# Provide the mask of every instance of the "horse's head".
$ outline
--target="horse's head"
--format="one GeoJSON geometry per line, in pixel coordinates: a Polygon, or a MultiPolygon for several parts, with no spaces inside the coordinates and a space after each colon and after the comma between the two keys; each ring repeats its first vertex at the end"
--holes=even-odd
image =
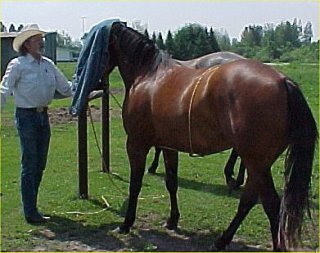
{"type": "Polygon", "coordinates": [[[105,68],[104,75],[105,76],[109,76],[109,74],[113,71],[115,67],[119,65],[118,62],[121,61],[121,50],[119,50],[119,43],[118,31],[124,28],[125,24],[121,22],[114,22],[110,29],[110,35],[109,40],[106,46],[107,46],[108,50],[108,62],[105,68]]]}

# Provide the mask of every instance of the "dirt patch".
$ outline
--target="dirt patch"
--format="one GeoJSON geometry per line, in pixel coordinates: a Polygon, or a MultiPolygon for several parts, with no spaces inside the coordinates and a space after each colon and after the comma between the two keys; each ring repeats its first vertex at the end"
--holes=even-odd
{"type": "MultiPolygon", "coordinates": [[[[78,119],[78,117],[73,117],[69,112],[69,108],[67,107],[62,107],[58,108],[49,108],[48,112],[51,124],[58,124],[77,123],[78,119]]],[[[113,88],[110,90],[111,94],[109,99],[113,99],[118,106],[114,108],[110,106],[109,111],[111,119],[113,117],[121,117],[121,103],[113,96],[117,94],[121,94],[124,92],[123,88],[113,88]]],[[[94,122],[101,121],[101,110],[100,106],[93,105],[89,103],[89,108],[87,111],[87,118],[90,119],[90,113],[94,122]]]]}
{"type": "MultiPolygon", "coordinates": [[[[50,108],[48,112],[49,117],[50,119],[50,123],[54,125],[61,124],[74,124],[78,122],[78,117],[76,117],[72,116],[69,112],[69,108],[65,107],[62,107],[58,108],[50,108]]],[[[90,120],[90,113],[94,122],[98,122],[101,121],[101,108],[97,106],[94,105],[90,105],[90,110],[87,110],[87,119],[90,120]]],[[[109,109],[110,117],[121,117],[121,109],[119,108],[111,108],[109,109]]]]}
{"type": "MultiPolygon", "coordinates": [[[[50,119],[50,123],[54,125],[57,124],[62,124],[75,123],[78,121],[78,117],[76,117],[72,116],[69,112],[69,108],[65,107],[61,107],[59,108],[50,108],[48,112],[49,117],[50,119]]],[[[99,107],[92,105],[90,107],[91,114],[94,121],[99,121],[101,116],[101,110],[99,107]]],[[[87,112],[87,117],[89,117],[89,112],[87,112]]]]}

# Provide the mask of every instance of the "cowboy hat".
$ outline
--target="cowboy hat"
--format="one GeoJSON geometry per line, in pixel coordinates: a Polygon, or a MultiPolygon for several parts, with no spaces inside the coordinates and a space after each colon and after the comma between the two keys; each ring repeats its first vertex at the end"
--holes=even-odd
{"type": "Polygon", "coordinates": [[[38,35],[44,35],[47,33],[39,29],[39,26],[36,24],[29,24],[22,28],[21,32],[17,35],[13,41],[13,49],[18,53],[20,48],[26,40],[33,36],[38,35]]]}

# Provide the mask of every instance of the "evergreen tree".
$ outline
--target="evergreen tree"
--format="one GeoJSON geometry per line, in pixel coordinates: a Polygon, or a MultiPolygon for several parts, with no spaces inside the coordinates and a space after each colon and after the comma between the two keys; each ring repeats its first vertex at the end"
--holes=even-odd
{"type": "Polygon", "coordinates": [[[205,28],[198,24],[190,24],[183,27],[175,34],[174,38],[174,42],[175,48],[173,56],[178,59],[183,60],[187,60],[195,58],[210,53],[217,51],[213,50],[210,42],[210,38],[206,28],[205,28]]]}
{"type": "Polygon", "coordinates": [[[0,32],[7,32],[7,28],[6,27],[2,22],[1,20],[0,23],[0,32]]]}
{"type": "Polygon", "coordinates": [[[165,45],[166,51],[167,49],[168,54],[172,55],[174,54],[175,46],[171,31],[169,30],[166,38],[165,45]]]}
{"type": "Polygon", "coordinates": [[[221,51],[221,50],[216,39],[214,32],[212,27],[211,26],[209,33],[209,42],[211,46],[211,49],[214,51],[212,52],[217,52],[221,51]]]}
{"type": "Polygon", "coordinates": [[[156,40],[156,43],[159,49],[164,50],[165,50],[165,46],[162,36],[161,32],[160,31],[156,40]]]}
{"type": "Polygon", "coordinates": [[[157,39],[155,32],[153,32],[152,36],[152,40],[155,44],[157,39]]]}
{"type": "Polygon", "coordinates": [[[16,31],[15,27],[12,23],[9,28],[9,32],[16,32],[16,31]]]}
{"type": "Polygon", "coordinates": [[[148,30],[146,28],[144,31],[144,35],[149,39],[150,38],[149,35],[148,30]]]}
{"type": "Polygon", "coordinates": [[[24,27],[21,23],[18,28],[18,32],[20,32],[23,28],[24,27]]]}

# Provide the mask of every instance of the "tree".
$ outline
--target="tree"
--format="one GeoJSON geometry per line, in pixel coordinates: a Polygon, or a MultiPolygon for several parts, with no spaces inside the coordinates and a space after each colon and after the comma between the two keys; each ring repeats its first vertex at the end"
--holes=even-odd
{"type": "Polygon", "coordinates": [[[0,32],[7,32],[7,28],[6,27],[2,22],[1,20],[0,23],[0,32]]]}
{"type": "Polygon", "coordinates": [[[16,32],[16,31],[15,27],[12,23],[9,28],[9,32],[16,32]]]}
{"type": "Polygon", "coordinates": [[[149,34],[147,29],[145,29],[144,34],[149,40],[149,34]]]}
{"type": "Polygon", "coordinates": [[[307,44],[311,44],[311,40],[313,36],[312,26],[311,22],[307,22],[303,30],[302,41],[302,43],[307,44]]]}
{"type": "Polygon", "coordinates": [[[228,34],[226,30],[221,30],[219,31],[215,31],[215,36],[220,49],[220,50],[224,51],[228,51],[230,49],[231,45],[230,39],[228,34]]]}
{"type": "Polygon", "coordinates": [[[155,32],[153,32],[152,36],[152,40],[155,44],[157,39],[155,32]]]}
{"type": "Polygon", "coordinates": [[[167,52],[171,55],[173,55],[175,48],[175,46],[171,31],[169,30],[165,41],[165,45],[167,52]]]}
{"type": "Polygon", "coordinates": [[[165,50],[165,46],[162,36],[161,32],[160,31],[156,40],[156,43],[159,49],[164,50],[165,50]]]}
{"type": "Polygon", "coordinates": [[[21,23],[18,28],[18,32],[20,32],[23,28],[24,27],[21,23]]]}
{"type": "Polygon", "coordinates": [[[287,49],[291,50],[294,47],[299,47],[301,44],[299,37],[300,33],[299,28],[295,23],[292,24],[288,21],[284,22],[283,22],[276,27],[275,30],[275,42],[278,47],[282,49],[282,50],[287,49]]]}
{"type": "Polygon", "coordinates": [[[243,32],[242,31],[241,39],[241,43],[242,43],[247,46],[251,47],[256,46],[261,46],[261,43],[263,35],[263,30],[262,26],[250,25],[247,28],[246,26],[243,32]]]}
{"type": "Polygon", "coordinates": [[[174,58],[182,60],[187,60],[195,58],[209,53],[215,52],[218,50],[215,48],[213,48],[209,35],[206,28],[198,24],[188,24],[183,27],[179,30],[177,32],[174,37],[174,41],[175,49],[173,55],[174,58]]]}
{"type": "Polygon", "coordinates": [[[211,46],[212,50],[215,50],[213,51],[217,52],[221,51],[217,41],[212,27],[210,27],[209,38],[209,42],[211,46]]]}

